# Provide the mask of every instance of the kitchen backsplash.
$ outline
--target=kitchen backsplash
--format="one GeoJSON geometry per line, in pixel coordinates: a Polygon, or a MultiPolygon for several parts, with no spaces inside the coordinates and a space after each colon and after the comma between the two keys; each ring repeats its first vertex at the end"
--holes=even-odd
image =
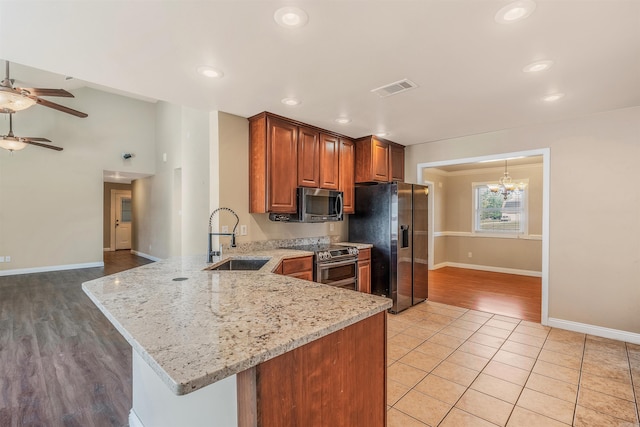
{"type": "Polygon", "coordinates": [[[227,243],[224,247],[225,253],[245,253],[254,251],[267,250],[297,246],[323,244],[335,243],[340,241],[340,236],[323,236],[321,237],[311,237],[288,239],[284,239],[260,241],[242,243],[238,244],[236,248],[230,248],[227,243]]]}

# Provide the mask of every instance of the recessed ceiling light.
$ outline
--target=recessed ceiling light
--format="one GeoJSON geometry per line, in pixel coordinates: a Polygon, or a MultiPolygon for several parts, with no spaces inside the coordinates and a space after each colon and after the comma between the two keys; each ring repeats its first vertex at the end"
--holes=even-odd
{"type": "Polygon", "coordinates": [[[536,3],[532,0],[518,0],[503,7],[496,13],[495,18],[496,22],[501,23],[512,23],[526,18],[533,13],[536,7],[536,3]]]}
{"type": "Polygon", "coordinates": [[[295,98],[286,97],[288,98],[284,98],[280,101],[284,104],[290,106],[296,106],[302,103],[301,102],[301,101],[295,98]]]}
{"type": "Polygon", "coordinates": [[[212,78],[219,78],[223,77],[224,73],[221,71],[217,69],[210,66],[201,66],[197,68],[198,73],[204,76],[212,78]]]}
{"type": "Polygon", "coordinates": [[[553,102],[558,100],[565,96],[564,95],[563,93],[558,93],[554,94],[548,95],[542,98],[544,102],[553,102]]]}
{"type": "Polygon", "coordinates": [[[282,7],[274,12],[274,20],[280,25],[286,28],[298,28],[302,27],[307,24],[308,20],[308,16],[306,12],[300,8],[294,7],[282,7]]]}
{"type": "Polygon", "coordinates": [[[335,121],[336,122],[340,124],[347,124],[351,122],[351,119],[350,119],[346,117],[338,117],[340,118],[336,118],[335,121]]]}
{"type": "Polygon", "coordinates": [[[523,72],[529,73],[534,72],[532,73],[548,70],[554,63],[553,61],[549,60],[540,60],[542,61],[537,61],[530,64],[529,64],[523,68],[523,72]]]}
{"type": "Polygon", "coordinates": [[[380,137],[384,137],[389,136],[389,132],[381,131],[383,132],[379,132],[375,134],[376,136],[380,137]]]}

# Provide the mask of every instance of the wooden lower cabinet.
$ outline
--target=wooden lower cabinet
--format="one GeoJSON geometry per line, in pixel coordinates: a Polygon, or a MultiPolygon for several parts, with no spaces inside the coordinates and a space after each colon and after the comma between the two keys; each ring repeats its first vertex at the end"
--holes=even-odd
{"type": "Polygon", "coordinates": [[[273,272],[279,274],[299,278],[304,280],[313,281],[313,256],[305,256],[296,258],[284,259],[273,272]]]}
{"type": "Polygon", "coordinates": [[[371,249],[362,249],[359,251],[358,264],[358,291],[366,293],[371,293],[371,267],[370,263],[371,255],[371,249]]]}
{"type": "Polygon", "coordinates": [[[373,316],[239,373],[237,377],[239,427],[305,426],[358,427],[386,427],[386,311],[373,316]]]}

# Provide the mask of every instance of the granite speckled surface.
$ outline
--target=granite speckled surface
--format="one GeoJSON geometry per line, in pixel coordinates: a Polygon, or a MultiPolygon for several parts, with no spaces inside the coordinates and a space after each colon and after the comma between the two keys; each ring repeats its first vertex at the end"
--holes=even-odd
{"type": "Polygon", "coordinates": [[[343,328],[389,308],[392,300],[271,273],[283,258],[309,255],[309,252],[279,249],[241,254],[226,254],[224,258],[271,258],[259,271],[206,271],[205,256],[184,257],[165,260],[84,283],[83,290],[175,394],[182,395],[201,388],[343,328]],[[180,282],[174,278],[187,278],[180,282]]]}
{"type": "Polygon", "coordinates": [[[351,246],[355,247],[360,250],[361,249],[373,248],[373,245],[368,243],[363,243],[343,242],[337,242],[334,244],[341,246],[351,246]]]}

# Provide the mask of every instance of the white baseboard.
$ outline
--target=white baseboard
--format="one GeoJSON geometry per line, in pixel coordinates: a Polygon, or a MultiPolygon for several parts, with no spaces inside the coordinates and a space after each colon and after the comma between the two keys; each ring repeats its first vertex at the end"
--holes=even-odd
{"type": "Polygon", "coordinates": [[[74,264],[37,267],[19,269],[7,270],[0,271],[0,276],[7,276],[14,275],[35,273],[57,271],[76,269],[90,268],[99,267],[104,267],[104,262],[94,262],[90,263],[74,264]]]}
{"type": "Polygon", "coordinates": [[[533,277],[542,277],[542,272],[538,271],[525,270],[500,267],[479,265],[473,264],[469,264],[450,262],[443,262],[433,266],[433,270],[445,267],[452,267],[485,271],[518,275],[528,276],[533,277]]]}
{"type": "Polygon", "coordinates": [[[576,332],[622,341],[640,345],[640,334],[619,330],[593,325],[554,318],[549,318],[547,326],[564,329],[576,332]]]}
{"type": "Polygon", "coordinates": [[[155,257],[151,255],[133,250],[131,250],[131,253],[138,256],[143,257],[150,260],[157,262],[162,260],[161,258],[155,257]]]}
{"type": "Polygon", "coordinates": [[[128,422],[129,420],[129,427],[144,427],[143,423],[141,421],[135,413],[133,409],[131,409],[129,413],[128,422]]]}

